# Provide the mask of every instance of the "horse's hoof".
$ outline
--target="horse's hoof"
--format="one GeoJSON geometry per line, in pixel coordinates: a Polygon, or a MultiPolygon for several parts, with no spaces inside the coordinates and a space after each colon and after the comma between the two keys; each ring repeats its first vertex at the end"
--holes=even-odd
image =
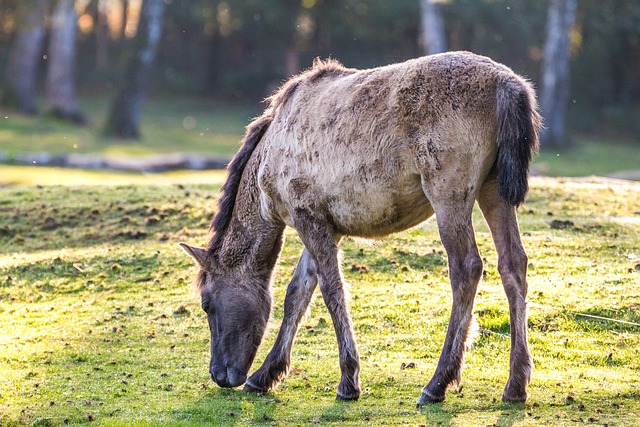
{"type": "Polygon", "coordinates": [[[512,381],[508,381],[503,391],[502,401],[506,403],[522,403],[526,401],[528,396],[526,390],[526,385],[512,381]]]}
{"type": "Polygon", "coordinates": [[[244,386],[242,391],[245,393],[254,393],[260,395],[264,394],[269,390],[266,390],[262,388],[257,387],[253,385],[248,382],[246,382],[244,386]]]}
{"type": "Polygon", "coordinates": [[[336,400],[343,401],[353,401],[358,400],[361,394],[361,389],[358,387],[354,388],[350,387],[337,387],[336,400]]]}
{"type": "Polygon", "coordinates": [[[360,398],[360,394],[359,392],[351,394],[345,395],[338,393],[336,395],[336,400],[339,401],[356,401],[360,398]]]}
{"type": "Polygon", "coordinates": [[[520,394],[510,395],[505,392],[502,397],[502,402],[507,403],[523,403],[527,400],[528,396],[525,392],[524,395],[520,394]]]}
{"type": "Polygon", "coordinates": [[[354,382],[345,381],[341,381],[336,390],[336,400],[347,401],[351,401],[356,400],[360,397],[361,393],[361,389],[358,381],[354,382]]]}
{"type": "Polygon", "coordinates": [[[417,402],[416,407],[420,409],[423,405],[431,403],[440,403],[444,401],[445,397],[445,395],[437,396],[430,393],[424,390],[417,402]]]}

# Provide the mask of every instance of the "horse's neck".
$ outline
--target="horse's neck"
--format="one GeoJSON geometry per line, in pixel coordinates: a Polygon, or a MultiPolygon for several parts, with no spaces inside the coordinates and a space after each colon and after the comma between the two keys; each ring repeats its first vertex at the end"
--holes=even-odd
{"type": "MultiPolygon", "coordinates": [[[[254,272],[260,275],[266,274],[270,275],[281,249],[284,226],[279,224],[275,224],[264,219],[260,212],[259,188],[255,174],[252,170],[246,170],[241,182],[230,222],[222,240],[219,255],[219,262],[231,268],[240,268],[246,271],[254,272]]],[[[249,164],[247,168],[253,166],[249,164]]]]}

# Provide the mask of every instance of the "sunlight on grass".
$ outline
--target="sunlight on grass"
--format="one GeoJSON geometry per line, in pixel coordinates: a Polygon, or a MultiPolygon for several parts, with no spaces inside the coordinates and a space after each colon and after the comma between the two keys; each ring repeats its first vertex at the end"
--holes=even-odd
{"type": "Polygon", "coordinates": [[[0,185],[39,185],[43,186],[58,185],[152,185],[162,185],[182,183],[193,184],[199,183],[203,184],[222,185],[226,175],[226,171],[177,171],[162,173],[130,173],[99,170],[93,171],[60,168],[2,165],[0,169],[0,185]]]}
{"type": "MultiPolygon", "coordinates": [[[[224,172],[183,172],[143,175],[5,166],[0,167],[0,410],[0,425],[144,425],[155,426],[220,425],[337,425],[519,426],[636,425],[640,406],[640,266],[636,264],[639,254],[640,183],[598,179],[532,179],[530,199],[519,209],[523,240],[529,256],[530,341],[536,367],[527,404],[512,405],[500,403],[509,363],[509,311],[500,281],[491,237],[477,210],[474,215],[485,271],[475,304],[481,334],[467,355],[462,387],[451,391],[444,403],[415,409],[415,400],[434,369],[446,331],[451,301],[446,258],[433,221],[374,243],[347,239],[342,244],[345,279],[351,284],[353,321],[361,355],[363,396],[355,403],[334,401],[339,374],[336,344],[331,319],[320,296],[316,294],[308,319],[303,323],[293,349],[291,373],[278,389],[260,396],[217,388],[207,373],[209,339],[206,319],[191,285],[196,269],[176,244],[179,240],[201,245],[206,241],[224,172]]],[[[252,369],[264,360],[283,317],[283,297],[302,246],[294,231],[289,230],[274,280],[274,303],[271,324],[252,369]]]]}

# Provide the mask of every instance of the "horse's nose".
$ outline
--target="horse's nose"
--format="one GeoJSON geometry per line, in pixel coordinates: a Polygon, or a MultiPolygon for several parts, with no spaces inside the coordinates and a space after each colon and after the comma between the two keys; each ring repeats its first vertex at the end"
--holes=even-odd
{"type": "Polygon", "coordinates": [[[214,382],[219,386],[225,388],[232,388],[241,385],[245,382],[247,377],[246,374],[242,374],[232,369],[227,370],[229,371],[223,370],[215,373],[211,373],[211,377],[214,382]]]}
{"type": "Polygon", "coordinates": [[[227,380],[226,372],[224,370],[215,373],[211,373],[211,377],[214,382],[219,386],[224,388],[228,388],[233,386],[229,384],[227,380]]]}
{"type": "Polygon", "coordinates": [[[246,374],[243,374],[233,369],[229,369],[227,373],[227,382],[229,385],[229,387],[236,387],[241,385],[245,383],[247,376],[246,374]]]}

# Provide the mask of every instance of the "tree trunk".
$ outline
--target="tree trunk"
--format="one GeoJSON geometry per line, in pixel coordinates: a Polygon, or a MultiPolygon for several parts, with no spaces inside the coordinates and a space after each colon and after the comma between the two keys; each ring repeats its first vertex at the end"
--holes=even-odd
{"type": "Polygon", "coordinates": [[[575,21],[577,0],[550,0],[548,11],[547,36],[544,48],[541,95],[541,108],[545,123],[545,128],[542,133],[541,139],[542,145],[557,147],[562,145],[566,142],[565,131],[565,117],[569,99],[570,83],[570,33],[575,21]]]}
{"type": "Polygon", "coordinates": [[[58,0],[51,21],[51,33],[48,50],[48,64],[46,80],[46,98],[48,106],[52,114],[63,119],[79,123],[85,123],[85,117],[80,113],[76,91],[75,80],[76,41],[77,27],[77,16],[74,5],[74,0],[58,0]]]}
{"type": "Polygon", "coordinates": [[[47,0],[34,0],[26,2],[23,6],[23,15],[16,34],[5,71],[4,86],[1,99],[1,104],[14,108],[20,113],[32,115],[37,113],[37,100],[35,86],[38,69],[39,58],[42,52],[42,46],[45,35],[44,23],[47,6],[47,0]]]}
{"type": "Polygon", "coordinates": [[[444,31],[444,24],[440,9],[440,5],[432,0],[420,0],[421,10],[421,44],[426,54],[435,54],[447,51],[446,44],[446,39],[444,31]]]}
{"type": "Polygon", "coordinates": [[[129,2],[128,0],[122,0],[122,13],[121,17],[122,23],[120,30],[120,34],[119,39],[122,41],[126,39],[126,26],[128,18],[128,14],[129,2]]]}
{"type": "Polygon", "coordinates": [[[96,33],[96,70],[104,70],[108,67],[109,53],[109,28],[107,11],[108,12],[108,0],[98,0],[96,18],[97,16],[96,33]]]}
{"type": "Polygon", "coordinates": [[[122,76],[117,96],[112,107],[105,129],[105,135],[128,139],[136,139],[140,137],[139,125],[143,100],[153,62],[161,36],[164,8],[164,0],[143,0],[137,32],[128,56],[125,72],[122,76]]]}

